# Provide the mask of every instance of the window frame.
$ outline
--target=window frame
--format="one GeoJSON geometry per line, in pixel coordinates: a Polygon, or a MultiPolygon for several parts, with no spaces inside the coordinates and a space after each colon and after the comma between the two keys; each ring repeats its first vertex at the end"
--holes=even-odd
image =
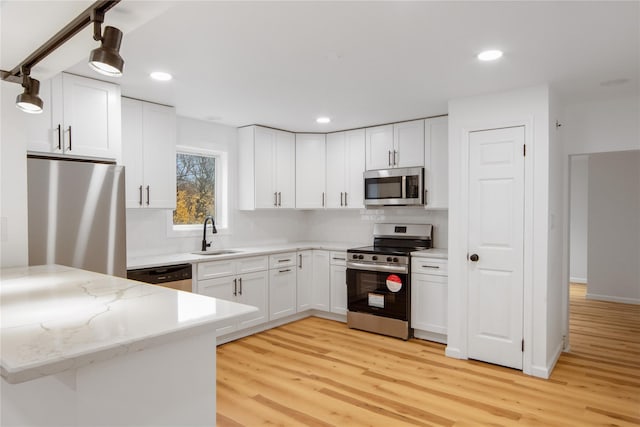
{"type": "MultiPolygon", "coordinates": [[[[229,234],[228,178],[228,153],[224,151],[208,149],[198,147],[182,145],[177,145],[175,153],[177,158],[177,154],[185,154],[211,157],[215,157],[215,215],[214,215],[216,227],[218,234],[229,234]]],[[[201,235],[203,230],[202,224],[173,224],[173,214],[174,210],[167,210],[167,237],[191,237],[201,235]]],[[[177,197],[177,184],[174,196],[177,197]]]]}

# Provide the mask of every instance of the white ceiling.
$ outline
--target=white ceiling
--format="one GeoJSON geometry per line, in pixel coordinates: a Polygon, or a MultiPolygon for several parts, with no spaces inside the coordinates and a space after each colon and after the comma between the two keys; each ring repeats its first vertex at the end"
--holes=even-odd
{"type": "MultiPolygon", "coordinates": [[[[121,51],[125,61],[125,76],[117,80],[124,95],[177,106],[177,114],[237,126],[256,123],[296,131],[333,131],[447,113],[448,99],[549,83],[565,104],[639,93],[640,57],[640,1],[532,2],[517,1],[375,2],[241,2],[183,1],[175,5],[153,1],[139,2],[124,0],[117,8],[162,5],[167,10],[125,34],[121,51]],[[489,47],[504,50],[504,58],[494,63],[479,63],[475,58],[476,53],[489,47]],[[176,78],[167,84],[151,81],[147,75],[154,70],[170,71],[176,78]],[[315,124],[315,117],[329,115],[333,123],[326,125],[315,124]]],[[[86,64],[89,49],[82,57],[72,58],[70,72],[96,77],[86,64]]],[[[116,9],[107,14],[106,24],[112,25],[116,9]]],[[[49,20],[47,15],[38,14],[38,22],[49,20]]]]}

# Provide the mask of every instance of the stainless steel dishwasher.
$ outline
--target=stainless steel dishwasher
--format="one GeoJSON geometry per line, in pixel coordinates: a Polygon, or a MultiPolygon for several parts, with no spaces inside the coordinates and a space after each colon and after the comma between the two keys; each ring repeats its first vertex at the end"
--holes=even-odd
{"type": "Polygon", "coordinates": [[[170,288],[183,291],[192,292],[192,268],[191,264],[180,264],[174,265],[127,270],[127,278],[129,279],[170,288]]]}

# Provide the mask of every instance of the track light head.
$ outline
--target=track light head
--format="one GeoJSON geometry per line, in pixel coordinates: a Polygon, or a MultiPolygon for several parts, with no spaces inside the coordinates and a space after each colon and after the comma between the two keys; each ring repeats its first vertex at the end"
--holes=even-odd
{"type": "Polygon", "coordinates": [[[124,61],[119,52],[123,33],[118,29],[107,25],[104,30],[104,34],[101,38],[101,47],[95,49],[91,52],[89,60],[89,65],[96,71],[104,75],[112,77],[118,77],[122,76],[124,61]]]}
{"type": "Polygon", "coordinates": [[[43,109],[43,100],[38,96],[40,81],[30,78],[27,73],[24,77],[24,81],[22,85],[24,88],[24,92],[16,97],[16,107],[22,111],[27,113],[34,114],[42,113],[43,109]]]}

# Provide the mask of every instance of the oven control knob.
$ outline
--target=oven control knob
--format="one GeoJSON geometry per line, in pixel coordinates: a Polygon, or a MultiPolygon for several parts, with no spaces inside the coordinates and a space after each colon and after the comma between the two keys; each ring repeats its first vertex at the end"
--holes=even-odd
{"type": "Polygon", "coordinates": [[[357,254],[353,254],[352,257],[354,259],[358,259],[358,255],[357,254]]]}
{"type": "Polygon", "coordinates": [[[359,259],[364,259],[364,256],[363,255],[359,255],[358,258],[359,259]]]}
{"type": "Polygon", "coordinates": [[[372,260],[374,260],[374,261],[378,259],[378,258],[375,254],[373,257],[372,255],[372,260]]]}
{"type": "Polygon", "coordinates": [[[397,257],[394,257],[393,260],[393,262],[398,262],[399,261],[397,257]]]}
{"type": "Polygon", "coordinates": [[[387,257],[386,261],[389,262],[391,262],[393,260],[392,257],[387,257]]]}

